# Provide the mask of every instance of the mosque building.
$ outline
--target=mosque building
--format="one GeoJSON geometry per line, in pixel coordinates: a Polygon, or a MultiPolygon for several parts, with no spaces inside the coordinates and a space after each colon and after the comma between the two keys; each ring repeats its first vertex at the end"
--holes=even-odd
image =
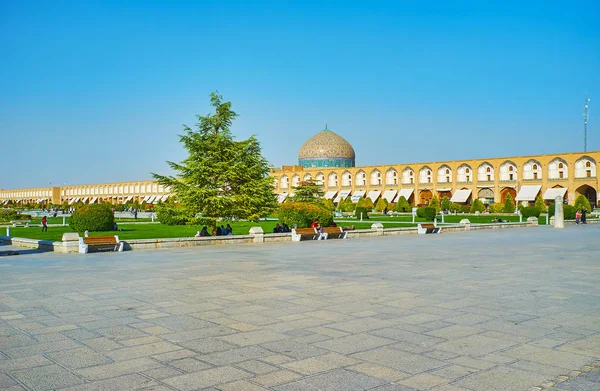
{"type": "Polygon", "coordinates": [[[554,200],[558,195],[571,205],[579,194],[585,195],[593,206],[598,204],[599,183],[596,172],[597,161],[600,157],[600,151],[527,156],[505,157],[437,162],[405,163],[380,166],[355,166],[355,152],[351,144],[342,137],[326,128],[310,138],[301,146],[298,156],[298,164],[270,170],[274,185],[280,203],[294,192],[293,188],[303,181],[313,179],[324,187],[325,198],[338,202],[349,197],[356,203],[362,197],[369,197],[375,203],[381,196],[390,202],[396,202],[402,195],[413,205],[427,205],[433,196],[440,198],[447,197],[453,202],[469,203],[478,198],[485,204],[504,202],[508,194],[521,203],[533,202],[540,194],[547,201],[554,200]]]}
{"type": "MultiPolygon", "coordinates": [[[[504,201],[508,194],[521,203],[533,202],[540,194],[547,202],[559,196],[572,205],[577,195],[584,194],[592,205],[597,205],[600,185],[597,175],[597,163],[600,158],[600,151],[509,157],[494,157],[482,159],[411,163],[373,166],[355,166],[355,150],[350,143],[327,127],[308,139],[301,147],[298,154],[298,164],[272,169],[270,173],[279,202],[283,201],[294,192],[293,188],[303,181],[312,179],[323,186],[326,198],[338,202],[349,197],[356,203],[362,197],[369,197],[374,203],[381,197],[395,203],[402,195],[413,205],[427,205],[433,196],[440,198],[447,197],[453,202],[467,204],[478,198],[485,204],[504,201]]],[[[67,204],[104,202],[117,203],[139,202],[148,205],[166,201],[171,195],[171,190],[153,181],[136,181],[24,189],[0,190],[0,206],[15,203],[67,204]]]]}

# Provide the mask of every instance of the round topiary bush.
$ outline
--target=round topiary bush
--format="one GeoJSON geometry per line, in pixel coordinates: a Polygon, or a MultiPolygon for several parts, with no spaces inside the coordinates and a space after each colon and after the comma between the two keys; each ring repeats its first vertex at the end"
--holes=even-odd
{"type": "Polygon", "coordinates": [[[279,208],[278,213],[279,222],[283,224],[284,223],[291,227],[297,226],[299,228],[303,228],[310,227],[312,222],[316,220],[324,227],[330,226],[333,221],[332,212],[317,204],[302,202],[290,202],[282,204],[279,208]]]}
{"type": "Polygon", "coordinates": [[[417,210],[417,217],[423,218],[424,219],[428,221],[432,221],[434,220],[437,213],[436,208],[434,207],[419,207],[417,210]]]}
{"type": "Polygon", "coordinates": [[[357,206],[355,210],[355,217],[358,219],[362,218],[363,219],[368,219],[369,217],[368,212],[370,211],[365,207],[361,206],[357,206]]]}
{"type": "Polygon", "coordinates": [[[99,204],[89,204],[91,205],[86,205],[76,210],[70,218],[69,224],[74,231],[81,232],[86,230],[91,231],[108,231],[113,230],[114,222],[114,217],[110,209],[107,205],[99,204]]]}

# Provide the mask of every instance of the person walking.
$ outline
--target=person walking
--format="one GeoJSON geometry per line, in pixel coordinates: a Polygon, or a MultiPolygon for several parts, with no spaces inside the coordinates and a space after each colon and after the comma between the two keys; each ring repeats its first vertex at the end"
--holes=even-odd
{"type": "Polygon", "coordinates": [[[42,221],[42,232],[47,232],[48,229],[47,224],[47,217],[45,216],[43,216],[41,223],[42,221]]]}
{"type": "Polygon", "coordinates": [[[579,210],[577,210],[576,213],[576,224],[578,225],[580,224],[581,214],[579,210]]]}
{"type": "Polygon", "coordinates": [[[583,224],[587,224],[586,214],[587,212],[585,208],[582,208],[581,219],[581,223],[583,224]]]}

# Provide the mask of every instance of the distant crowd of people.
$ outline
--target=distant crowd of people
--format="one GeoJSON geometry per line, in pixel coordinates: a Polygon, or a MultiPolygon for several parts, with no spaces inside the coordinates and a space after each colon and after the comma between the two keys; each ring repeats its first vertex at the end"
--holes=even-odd
{"type": "Polygon", "coordinates": [[[204,226],[201,230],[200,232],[199,230],[195,236],[196,237],[221,236],[229,236],[233,235],[232,230],[232,228],[229,223],[225,226],[221,225],[221,227],[215,226],[217,227],[212,227],[211,233],[208,232],[208,227],[204,226]]]}

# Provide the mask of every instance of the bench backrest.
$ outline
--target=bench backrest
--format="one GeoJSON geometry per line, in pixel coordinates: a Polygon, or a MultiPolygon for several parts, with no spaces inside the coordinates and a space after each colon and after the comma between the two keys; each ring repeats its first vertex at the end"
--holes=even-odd
{"type": "Polygon", "coordinates": [[[117,241],[115,237],[113,236],[96,236],[94,237],[87,237],[83,238],[85,244],[92,245],[107,245],[112,244],[116,245],[117,241]]]}
{"type": "Polygon", "coordinates": [[[314,228],[296,228],[295,231],[296,234],[315,234],[315,232],[314,228]]]}
{"type": "Polygon", "coordinates": [[[339,227],[325,227],[324,229],[323,227],[323,232],[326,233],[330,234],[339,233],[343,232],[341,228],[339,227]]]}
{"type": "Polygon", "coordinates": [[[428,229],[433,228],[435,228],[435,225],[433,224],[420,224],[422,228],[428,229]]]}

